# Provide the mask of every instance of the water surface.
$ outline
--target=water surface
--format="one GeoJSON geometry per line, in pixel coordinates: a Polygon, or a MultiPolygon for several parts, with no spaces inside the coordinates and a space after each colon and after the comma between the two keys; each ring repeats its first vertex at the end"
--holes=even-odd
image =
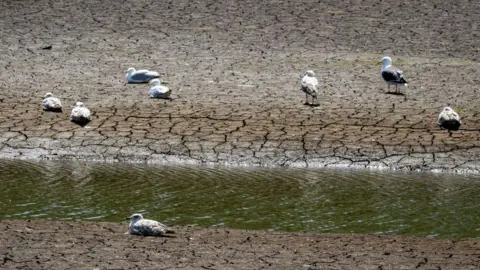
{"type": "Polygon", "coordinates": [[[382,171],[336,170],[286,168],[242,168],[195,166],[173,166],[137,164],[113,164],[70,162],[36,162],[12,160],[0,160],[0,219],[34,219],[120,221],[134,212],[142,212],[147,218],[157,219],[169,224],[283,231],[299,231],[353,233],[397,234],[450,238],[480,237],[480,197],[480,177],[475,175],[463,175],[382,171]]]}

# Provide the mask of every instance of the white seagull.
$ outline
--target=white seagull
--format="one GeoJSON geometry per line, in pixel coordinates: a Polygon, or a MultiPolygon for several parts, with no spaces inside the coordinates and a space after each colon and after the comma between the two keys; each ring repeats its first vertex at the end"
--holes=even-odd
{"type": "Polygon", "coordinates": [[[439,114],[437,123],[440,128],[443,128],[449,130],[458,130],[461,124],[461,121],[459,116],[453,109],[449,107],[445,107],[439,114]]]}
{"type": "Polygon", "coordinates": [[[72,110],[71,112],[70,119],[71,121],[80,125],[85,125],[92,120],[92,116],[90,110],[87,108],[85,106],[82,102],[76,102],[75,106],[72,110]]]}
{"type": "Polygon", "coordinates": [[[152,98],[166,99],[170,99],[171,91],[169,88],[163,85],[161,85],[161,81],[157,78],[150,81],[150,84],[152,84],[152,86],[149,91],[149,97],[152,98]]]}
{"type": "Polygon", "coordinates": [[[47,92],[44,96],[43,103],[42,101],[42,106],[44,111],[61,112],[62,112],[62,105],[59,99],[53,96],[54,95],[50,92],[47,92]]]}
{"type": "Polygon", "coordinates": [[[390,91],[390,85],[395,85],[396,89],[395,93],[397,93],[398,88],[399,84],[401,86],[407,86],[407,81],[404,79],[402,71],[392,65],[392,61],[390,57],[386,56],[382,58],[381,62],[382,64],[381,75],[385,82],[387,83],[388,87],[388,91],[390,91]]]}
{"type": "Polygon", "coordinates": [[[164,236],[168,233],[174,233],[174,231],[170,229],[165,225],[159,222],[154,220],[144,219],[141,214],[136,213],[126,219],[130,221],[128,234],[134,235],[149,236],[164,236]]]}
{"type": "Polygon", "coordinates": [[[312,105],[316,105],[315,100],[317,99],[318,93],[318,82],[317,78],[313,77],[316,76],[312,70],[308,70],[303,76],[301,80],[301,89],[306,95],[306,105],[309,105],[308,100],[308,95],[312,96],[312,105]]]}
{"type": "Polygon", "coordinates": [[[135,70],[135,68],[131,67],[127,69],[127,73],[125,77],[127,83],[147,83],[151,81],[152,79],[160,77],[158,72],[154,71],[144,70],[135,70]]]}

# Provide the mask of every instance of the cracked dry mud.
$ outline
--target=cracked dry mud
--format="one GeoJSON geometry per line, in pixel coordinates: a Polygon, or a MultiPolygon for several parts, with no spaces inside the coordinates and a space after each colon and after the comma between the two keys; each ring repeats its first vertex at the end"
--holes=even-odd
{"type": "MultiPolygon", "coordinates": [[[[479,45],[480,2],[475,0],[445,1],[334,1],[179,0],[171,1],[60,1],[0,1],[0,158],[73,159],[140,162],[186,162],[289,166],[350,166],[418,170],[439,170],[479,172],[480,122],[478,95],[480,74],[479,45]],[[124,76],[129,66],[158,70],[173,92],[173,101],[149,100],[147,85],[124,85],[124,76]],[[404,70],[409,85],[404,96],[386,94],[377,63],[385,54],[391,56],[395,65],[404,70]],[[300,75],[307,69],[314,69],[320,82],[319,108],[303,106],[304,96],[299,89],[300,75]],[[461,130],[451,134],[436,127],[436,116],[448,104],[464,118],[461,130]],[[84,128],[69,123],[68,115],[75,102],[82,100],[94,114],[93,122],[84,128]],[[51,91],[62,100],[66,110],[60,114],[41,112],[41,97],[51,91]]],[[[180,228],[177,238],[134,238],[123,235],[125,225],[76,222],[45,222],[1,221],[0,226],[0,268],[63,269],[169,268],[248,269],[268,268],[276,269],[475,269],[480,265],[478,244],[475,240],[455,241],[402,237],[258,232],[180,228]]]]}
{"type": "Polygon", "coordinates": [[[34,159],[74,159],[108,161],[218,163],[255,165],[315,167],[331,166],[372,167],[414,170],[441,170],[479,172],[480,122],[478,95],[480,75],[478,29],[480,4],[476,1],[429,1],[419,4],[414,1],[290,1],[190,1],[83,1],[63,2],[43,1],[3,1],[0,5],[1,68],[0,81],[0,157],[34,159]],[[124,85],[125,70],[130,66],[158,70],[173,92],[174,101],[148,100],[148,85],[124,85]],[[405,96],[385,94],[386,87],[379,75],[380,65],[376,63],[384,55],[392,56],[395,65],[404,70],[409,84],[405,96]],[[303,106],[305,96],[299,89],[300,75],[307,69],[314,69],[320,81],[319,107],[303,106]],[[449,104],[463,119],[462,130],[452,133],[437,128],[436,119],[441,109],[449,104]],[[81,99],[94,114],[94,120],[85,128],[69,123],[68,116],[73,104],[81,99]],[[62,100],[65,107],[64,114],[46,113],[40,109],[41,97],[50,90],[62,100]]]}
{"type": "Polygon", "coordinates": [[[0,268],[11,269],[180,269],[477,269],[480,264],[479,242],[472,240],[444,240],[423,238],[364,235],[349,235],[302,233],[290,233],[216,229],[207,229],[192,227],[176,227],[175,238],[143,237],[124,235],[128,225],[112,223],[31,221],[10,221],[0,223],[0,268]]]}

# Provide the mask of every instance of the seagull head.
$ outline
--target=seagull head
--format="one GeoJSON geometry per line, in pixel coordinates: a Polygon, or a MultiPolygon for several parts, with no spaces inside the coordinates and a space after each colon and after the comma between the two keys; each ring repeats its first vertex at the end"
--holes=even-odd
{"type": "Polygon", "coordinates": [[[76,102],[75,107],[84,107],[84,103],[82,102],[76,102]]]}
{"type": "Polygon", "coordinates": [[[452,111],[453,111],[451,107],[444,107],[443,111],[447,112],[448,113],[452,111]]]}
{"type": "Polygon", "coordinates": [[[127,73],[129,74],[133,74],[131,73],[135,72],[135,68],[131,67],[127,69],[127,73]]]}
{"type": "Polygon", "coordinates": [[[159,79],[155,78],[156,79],[152,79],[149,83],[154,86],[160,85],[161,83],[159,79]]]}
{"type": "Polygon", "coordinates": [[[53,94],[51,92],[47,92],[44,96],[44,98],[53,97],[53,94]]]}
{"type": "Polygon", "coordinates": [[[392,64],[392,61],[390,57],[386,56],[382,58],[381,62],[383,67],[384,67],[388,66],[392,64]]]}
{"type": "Polygon", "coordinates": [[[134,223],[138,221],[143,219],[143,218],[142,214],[136,213],[127,218],[125,219],[132,221],[130,222],[134,223]]]}
{"type": "Polygon", "coordinates": [[[315,73],[311,70],[307,70],[305,74],[310,77],[314,77],[315,75],[315,73]]]}

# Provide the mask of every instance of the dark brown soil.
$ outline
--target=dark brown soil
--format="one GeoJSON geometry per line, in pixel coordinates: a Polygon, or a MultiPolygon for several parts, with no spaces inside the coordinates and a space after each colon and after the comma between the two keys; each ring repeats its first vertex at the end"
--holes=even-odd
{"type": "Polygon", "coordinates": [[[475,240],[458,241],[421,238],[366,235],[295,233],[289,233],[197,228],[191,227],[176,227],[175,238],[145,237],[126,235],[127,224],[82,222],[20,221],[1,221],[0,226],[0,268],[5,269],[190,269],[478,269],[480,262],[480,243],[475,240]]]}

